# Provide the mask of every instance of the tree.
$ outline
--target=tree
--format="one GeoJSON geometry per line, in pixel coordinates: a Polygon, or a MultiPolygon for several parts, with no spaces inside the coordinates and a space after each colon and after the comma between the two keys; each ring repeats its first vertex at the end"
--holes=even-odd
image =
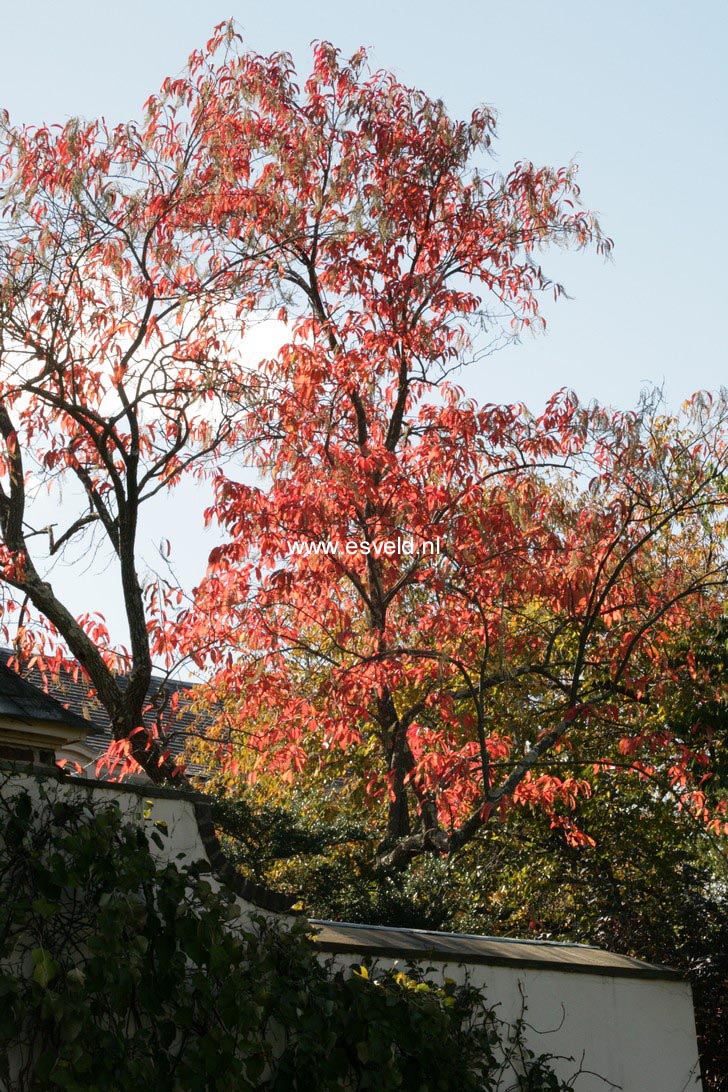
{"type": "MultiPolygon", "coordinates": [[[[0,1081],[5,1092],[23,1092],[40,1087],[64,1089],[101,1088],[114,1092],[133,1092],[141,1087],[186,1090],[303,1090],[366,1089],[467,1090],[523,1087],[571,1092],[582,1067],[569,1079],[558,1078],[552,1064],[571,1060],[529,1049],[525,1021],[502,1022],[473,985],[431,982],[418,966],[380,970],[369,964],[337,969],[319,958],[304,921],[289,927],[261,916],[239,921],[240,908],[230,891],[213,891],[201,862],[182,866],[153,859],[146,831],[124,821],[118,806],[97,806],[87,798],[42,791],[39,800],[4,784],[0,805],[0,994],[4,1002],[0,1033],[0,1081]]],[[[162,844],[161,832],[152,829],[150,840],[162,844]]]]}
{"type": "MultiPolygon", "coordinates": [[[[115,757],[142,764],[155,780],[181,777],[165,756],[162,736],[141,728],[153,658],[175,658],[169,623],[181,589],[137,573],[139,510],[187,473],[221,472],[220,459],[245,441],[265,464],[264,448],[288,422],[277,414],[276,369],[311,402],[315,389],[328,386],[320,367],[335,366],[330,409],[368,431],[381,425],[368,418],[367,402],[385,398],[394,362],[401,373],[386,454],[400,444],[408,401],[457,361],[466,321],[486,321],[485,308],[467,284],[481,281],[518,326],[537,322],[536,292],[548,283],[532,258],[541,242],[601,240],[592,218],[571,206],[579,194],[571,173],[518,165],[505,180],[468,172],[469,160],[490,146],[494,117],[481,109],[466,123],[452,122],[441,103],[403,87],[385,72],[367,78],[363,52],[344,66],[331,46],[319,45],[304,104],[298,101],[289,57],[262,58],[240,51],[233,27],[223,24],[203,50],[193,53],[186,73],[149,98],[145,122],[109,129],[103,121],[71,121],[62,127],[16,128],[3,116],[0,152],[0,432],[3,448],[0,502],[5,638],[16,615],[18,647],[53,670],[64,657],[85,674],[113,722],[115,757]],[[129,648],[114,648],[98,616],[74,617],[46,577],[49,558],[72,561],[72,550],[93,550],[101,542],[110,547],[122,588],[129,627],[129,648]],[[295,343],[273,368],[244,373],[238,342],[248,314],[261,306],[297,306],[296,293],[309,310],[295,313],[295,343]],[[38,527],[33,500],[45,486],[62,492],[64,527],[38,527]],[[348,314],[335,330],[327,317],[334,295],[348,314]],[[382,305],[359,323],[357,307],[365,297],[382,305]],[[81,488],[85,504],[72,510],[72,484],[81,488]],[[370,395],[358,388],[372,360],[370,395]],[[241,414],[257,388],[253,417],[241,414]],[[382,275],[386,281],[380,293],[366,287],[382,275]],[[391,335],[392,320],[402,338],[399,350],[391,335]]],[[[340,455],[326,447],[320,469],[340,455]]],[[[314,438],[320,425],[312,418],[306,433],[314,438]]]]}
{"type": "Polygon", "coordinates": [[[503,333],[495,311],[507,312],[516,331],[539,322],[537,295],[548,283],[534,256],[551,241],[608,248],[592,218],[578,209],[572,174],[521,164],[504,179],[480,173],[473,162],[491,144],[493,118],[477,111],[470,123],[453,122],[442,106],[381,73],[368,75],[362,53],[347,64],[326,44],[316,50],[314,73],[299,93],[287,58],[231,57],[210,161],[216,196],[199,207],[205,222],[238,247],[251,198],[249,94],[256,95],[258,147],[256,242],[274,258],[292,338],[266,369],[244,426],[253,458],[271,484],[254,488],[220,472],[210,513],[228,532],[182,630],[183,647],[221,667],[215,694],[234,697],[226,721],[231,738],[244,738],[263,766],[291,779],[309,763],[346,764],[359,751],[370,791],[386,799],[387,824],[379,855],[382,866],[400,868],[420,853],[456,852],[510,800],[553,806],[589,790],[580,778],[541,773],[544,758],[601,726],[617,739],[625,700],[642,710],[659,687],[669,641],[698,614],[718,611],[726,574],[723,544],[726,403],[697,396],[679,421],[646,404],[632,414],[582,406],[567,392],[555,397],[536,421],[520,406],[475,406],[451,380],[451,371],[482,356],[503,333]]]}
{"type": "MultiPolygon", "coordinates": [[[[293,786],[279,786],[273,776],[262,772],[252,786],[229,772],[217,771],[207,789],[220,795],[214,804],[217,824],[232,860],[255,880],[298,895],[311,917],[405,927],[586,943],[681,969],[692,984],[703,1081],[706,1089],[724,1090],[728,1056],[724,1022],[728,997],[728,853],[725,840],[709,821],[726,792],[726,624],[678,634],[670,652],[662,696],[645,715],[629,720],[629,703],[622,707],[621,739],[609,724],[576,738],[569,749],[551,755],[540,770],[554,779],[578,776],[586,788],[573,803],[556,800],[549,816],[535,799],[527,806],[512,809],[480,830],[457,855],[423,855],[402,872],[384,873],[375,867],[374,848],[385,832],[386,814],[366,799],[350,754],[348,775],[333,783],[330,770],[299,773],[293,786]],[[692,672],[674,671],[688,656],[692,672]],[[689,754],[696,770],[693,777],[683,755],[689,754]],[[575,827],[586,836],[576,842],[570,834],[575,827]]],[[[206,761],[201,745],[198,760],[206,761]]]]}
{"type": "Polygon", "coordinates": [[[166,757],[161,738],[154,739],[142,727],[154,656],[162,650],[167,619],[181,600],[182,591],[166,580],[139,577],[137,540],[141,509],[190,473],[204,474],[233,442],[237,407],[245,398],[246,375],[238,357],[243,318],[231,325],[227,277],[235,263],[236,307],[247,282],[244,255],[225,265],[210,259],[201,233],[179,227],[174,211],[199,189],[199,145],[210,120],[200,99],[182,122],[171,110],[149,116],[146,123],[109,129],[102,120],[50,128],[14,128],[5,114],[0,132],[0,435],[2,439],[0,516],[4,638],[9,641],[13,613],[19,618],[17,639],[24,652],[52,669],[65,657],[85,674],[112,721],[116,756],[141,764],[154,780],[179,780],[181,773],[166,757]],[[99,615],[73,616],[43,574],[48,562],[97,548],[100,541],[110,548],[121,586],[129,631],[129,648],[114,648],[99,615]],[[58,493],[65,525],[39,528],[34,518],[36,497],[45,487],[58,493]],[[84,504],[74,511],[73,485],[82,489],[84,504]]]}
{"type": "Polygon", "coordinates": [[[180,652],[221,667],[217,691],[235,695],[234,731],[249,732],[263,762],[289,777],[304,764],[357,755],[371,792],[389,797],[381,863],[398,868],[421,852],[456,851],[510,799],[553,803],[585,791],[578,778],[540,776],[541,759],[599,723],[618,732],[617,698],[645,706],[671,633],[699,610],[716,611],[725,575],[722,543],[725,405],[696,398],[684,426],[649,410],[615,415],[562,394],[535,421],[520,407],[475,406],[452,381],[451,372],[540,320],[537,296],[551,286],[535,258],[550,243],[610,249],[594,218],[580,208],[573,172],[518,164],[505,178],[481,169],[494,133],[493,115],[481,108],[466,123],[450,119],[443,104],[367,68],[364,52],[345,63],[329,44],[316,46],[313,73],[300,92],[290,58],[242,52],[233,27],[223,24],[182,75],[149,99],[143,126],[70,123],[57,131],[4,128],[0,308],[3,580],[7,614],[19,610],[22,640],[53,666],[68,650],[112,717],[116,756],[143,764],[153,778],[179,780],[159,735],[141,728],[154,656],[172,666],[180,652]],[[230,533],[191,609],[172,625],[182,590],[136,573],[139,509],[190,472],[211,474],[218,490],[211,513],[230,533]],[[31,509],[34,489],[80,482],[88,504],[59,532],[46,532],[52,555],[95,533],[114,550],[129,620],[129,649],[113,650],[99,620],[73,617],[46,579],[31,509]],[[271,306],[288,324],[291,339],[274,359],[245,371],[238,342],[249,313],[271,306]],[[222,465],[231,452],[248,456],[270,478],[270,487],[244,487],[222,465]]]}

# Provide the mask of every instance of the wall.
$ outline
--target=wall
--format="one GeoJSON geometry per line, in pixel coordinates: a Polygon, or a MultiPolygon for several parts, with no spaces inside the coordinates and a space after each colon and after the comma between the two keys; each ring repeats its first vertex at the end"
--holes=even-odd
{"type": "MultiPolygon", "coordinates": [[[[402,929],[313,922],[322,956],[346,967],[369,956],[382,966],[416,961],[433,969],[433,976],[448,976],[460,981],[467,974],[474,985],[484,987],[500,1018],[510,1023],[522,1016],[524,1003],[530,1048],[567,1058],[554,1064],[561,1077],[570,1077],[581,1064],[593,1074],[582,1073],[576,1086],[579,1092],[603,1092],[611,1087],[628,1092],[697,1092],[701,1091],[691,991],[689,986],[676,972],[585,946],[454,935],[402,929]]],[[[27,788],[34,794],[41,780],[50,794],[84,793],[101,803],[116,801],[129,821],[146,826],[150,833],[160,823],[168,835],[159,848],[152,843],[153,852],[160,858],[179,862],[207,859],[217,880],[234,888],[244,911],[286,913],[291,900],[240,878],[227,864],[214,832],[209,804],[199,795],[150,786],[126,785],[62,776],[56,768],[36,767],[24,772],[16,769],[2,784],[5,793],[27,788]]]]}
{"type": "Polygon", "coordinates": [[[613,1086],[628,1092],[692,1092],[701,1090],[691,988],[676,972],[584,946],[438,934],[428,932],[319,923],[319,944],[341,966],[348,966],[369,953],[379,966],[405,966],[410,959],[433,969],[432,976],[462,981],[466,973],[473,985],[483,988],[490,1004],[496,1005],[499,1018],[511,1024],[523,1015],[530,1028],[526,1040],[533,1051],[566,1057],[552,1064],[562,1078],[571,1077],[581,1064],[593,1074],[583,1073],[575,1085],[579,1092],[603,1092],[613,1086]]]}

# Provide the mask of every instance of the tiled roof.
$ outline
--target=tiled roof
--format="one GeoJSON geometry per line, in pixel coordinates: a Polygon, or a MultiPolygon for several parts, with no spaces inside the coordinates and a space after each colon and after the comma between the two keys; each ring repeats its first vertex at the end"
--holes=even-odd
{"type": "MultiPolygon", "coordinates": [[[[62,671],[59,677],[45,678],[37,666],[29,667],[21,674],[7,666],[14,654],[11,650],[0,648],[0,715],[31,717],[36,720],[51,720],[88,730],[84,742],[99,755],[107,749],[112,737],[108,716],[98,700],[89,695],[89,688],[79,671],[77,678],[69,671],[62,671]]],[[[181,792],[176,788],[134,784],[126,780],[124,791],[151,796],[187,797],[192,800],[200,838],[214,875],[241,897],[266,910],[290,914],[294,898],[254,883],[241,876],[227,859],[217,838],[209,799],[198,793],[181,792]]],[[[154,675],[147,694],[148,704],[169,703],[176,693],[180,695],[178,706],[167,720],[167,745],[173,756],[181,753],[190,734],[201,735],[214,722],[212,717],[193,711],[188,693],[194,690],[194,684],[176,682],[154,675]]],[[[74,776],[74,783],[96,789],[113,786],[105,782],[74,776]]],[[[186,771],[193,776],[205,776],[204,768],[190,764],[186,771]]],[[[60,778],[67,776],[56,767],[55,774],[60,778]]],[[[117,679],[122,687],[126,683],[123,675],[117,679]]],[[[147,719],[150,728],[152,714],[147,719]]]]}
{"type": "Polygon", "coordinates": [[[0,660],[0,715],[49,723],[61,724],[82,729],[89,727],[88,721],[80,715],[67,709],[65,705],[7,667],[5,661],[0,660]]]}
{"type": "MultiPolygon", "coordinates": [[[[0,649],[0,714],[2,710],[2,687],[10,688],[11,684],[23,689],[29,704],[32,697],[39,710],[44,703],[54,708],[60,720],[63,716],[69,724],[69,714],[74,718],[70,723],[87,728],[85,744],[99,756],[106,751],[113,737],[108,715],[96,697],[90,696],[88,683],[79,671],[77,678],[69,671],[62,671],[59,677],[45,678],[37,666],[26,668],[20,675],[6,664],[15,655],[11,649],[0,649]]],[[[194,691],[195,685],[153,676],[147,695],[148,704],[168,703],[175,694],[180,694],[178,707],[165,718],[166,744],[171,754],[177,758],[182,752],[190,735],[201,736],[214,723],[211,716],[193,711],[190,699],[183,695],[194,691]]],[[[154,714],[144,716],[147,727],[153,727],[154,714]]],[[[189,773],[202,773],[201,768],[189,766],[189,773]]],[[[119,676],[119,684],[124,688],[125,676],[119,676]]]]}

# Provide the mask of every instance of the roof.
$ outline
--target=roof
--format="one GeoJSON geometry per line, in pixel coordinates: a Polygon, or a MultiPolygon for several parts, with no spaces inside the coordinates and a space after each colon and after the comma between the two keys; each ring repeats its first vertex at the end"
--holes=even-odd
{"type": "MultiPolygon", "coordinates": [[[[22,676],[6,665],[15,654],[12,649],[0,648],[0,696],[3,688],[3,679],[7,679],[8,693],[13,685],[26,695],[25,701],[30,705],[32,700],[39,709],[44,705],[62,711],[66,724],[87,729],[84,744],[99,757],[107,750],[112,740],[111,724],[107,712],[95,696],[91,696],[89,683],[82,673],[62,669],[59,675],[51,677],[43,674],[37,665],[25,668],[22,676]]],[[[165,744],[174,758],[182,754],[189,736],[203,734],[214,722],[211,716],[193,711],[190,701],[181,699],[177,708],[165,720],[165,744]]],[[[183,683],[160,676],[153,676],[147,694],[147,704],[167,704],[175,694],[185,695],[196,687],[194,683],[183,683]]],[[[147,727],[154,727],[154,712],[144,716],[144,722],[147,727]]],[[[190,774],[202,773],[202,769],[195,766],[188,766],[190,774]]],[[[126,684],[125,675],[117,678],[122,689],[126,684]]],[[[0,715],[4,711],[0,703],[0,715]]]]}
{"type": "MultiPolygon", "coordinates": [[[[680,972],[586,945],[459,934],[393,927],[311,920],[318,946],[327,952],[412,960],[437,959],[444,962],[512,966],[551,971],[577,972],[622,977],[682,979],[680,972]]],[[[46,693],[44,676],[37,666],[28,668],[23,676],[7,666],[14,653],[0,647],[0,715],[87,730],[86,742],[101,755],[112,739],[108,716],[98,700],[89,696],[89,686],[82,676],[65,671],[52,679],[53,695],[46,693]]],[[[227,860],[217,838],[209,801],[200,795],[157,786],[138,787],[125,782],[124,791],[171,797],[187,796],[194,801],[197,824],[208,859],[219,878],[256,906],[283,913],[291,912],[292,898],[242,878],[227,860]]],[[[189,703],[182,702],[174,714],[167,741],[171,753],[180,755],[190,731],[201,732],[213,722],[211,717],[193,712],[189,703]]],[[[184,684],[157,677],[152,678],[147,696],[150,703],[161,694],[167,702],[174,694],[194,690],[194,684],[184,684]]],[[[78,778],[78,783],[96,789],[115,785],[78,778]]],[[[124,686],[124,675],[118,681],[124,686]]]]}
{"type": "Polygon", "coordinates": [[[593,947],[578,944],[448,933],[423,930],[311,920],[311,924],[317,929],[316,943],[324,950],[333,953],[348,953],[365,956],[407,959],[414,961],[437,959],[443,962],[511,966],[548,971],[595,974],[619,977],[655,978],[681,980],[683,976],[678,971],[593,947]]]}
{"type": "Polygon", "coordinates": [[[90,722],[77,711],[72,710],[12,670],[0,658],[0,716],[8,717],[76,728],[87,733],[93,728],[90,722]]]}

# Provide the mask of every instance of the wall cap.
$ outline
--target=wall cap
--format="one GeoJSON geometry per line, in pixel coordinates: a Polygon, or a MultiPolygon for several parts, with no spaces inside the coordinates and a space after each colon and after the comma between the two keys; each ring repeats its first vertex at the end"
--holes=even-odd
{"type": "Polygon", "coordinates": [[[567,942],[542,941],[452,933],[384,926],[378,926],[311,919],[310,923],[316,930],[315,941],[320,948],[333,954],[347,953],[417,961],[434,960],[453,963],[519,967],[545,971],[592,974],[606,976],[687,981],[679,970],[649,963],[595,947],[567,942]]]}

